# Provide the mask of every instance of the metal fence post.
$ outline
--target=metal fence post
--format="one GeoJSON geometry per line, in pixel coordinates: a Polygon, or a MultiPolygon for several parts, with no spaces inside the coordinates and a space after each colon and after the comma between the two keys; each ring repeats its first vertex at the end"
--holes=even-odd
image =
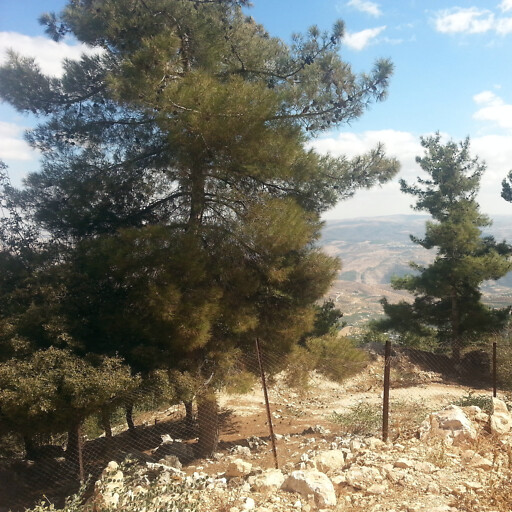
{"type": "Polygon", "coordinates": [[[493,366],[492,370],[493,374],[492,376],[493,380],[493,397],[496,398],[497,396],[497,343],[495,340],[493,343],[493,358],[492,362],[493,366]]]}
{"type": "Polygon", "coordinates": [[[269,428],[275,467],[277,469],[279,468],[278,463],[277,453],[275,439],[269,402],[266,381],[262,360],[261,354],[261,350],[258,337],[255,341],[256,345],[256,349],[258,360],[263,389],[266,407],[269,428]]]}
{"type": "Polygon", "coordinates": [[[383,441],[387,442],[389,434],[389,406],[390,384],[391,350],[391,342],[388,338],[385,345],[384,372],[384,381],[383,404],[382,436],[383,441]]]}

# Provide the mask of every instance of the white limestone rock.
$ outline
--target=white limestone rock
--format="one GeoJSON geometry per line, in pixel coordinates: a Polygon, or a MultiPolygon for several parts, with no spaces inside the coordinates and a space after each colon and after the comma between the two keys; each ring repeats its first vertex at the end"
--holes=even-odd
{"type": "Polygon", "coordinates": [[[269,469],[260,474],[255,476],[252,481],[252,489],[257,492],[273,491],[281,487],[285,479],[285,477],[282,472],[278,469],[269,469]]]}
{"type": "Polygon", "coordinates": [[[437,437],[445,439],[455,445],[461,445],[469,441],[476,439],[477,435],[476,429],[474,425],[465,413],[459,406],[451,405],[440,411],[432,413],[423,423],[420,429],[420,439],[425,440],[433,437],[437,437]]]}
{"type": "Polygon", "coordinates": [[[231,461],[228,466],[226,472],[226,477],[241,477],[246,476],[250,474],[252,469],[252,463],[248,462],[241,459],[236,459],[231,461]]]}
{"type": "Polygon", "coordinates": [[[298,492],[301,496],[306,497],[313,494],[315,505],[320,508],[332,507],[336,505],[336,496],[333,484],[329,478],[323,473],[316,470],[301,470],[292,472],[284,482],[281,489],[285,491],[298,492]]]}
{"type": "Polygon", "coordinates": [[[364,466],[351,466],[345,474],[346,482],[356,489],[367,490],[373,485],[382,483],[383,477],[377,468],[364,466]]]}
{"type": "Polygon", "coordinates": [[[120,496],[124,490],[124,476],[118,465],[115,461],[111,461],[104,470],[99,480],[95,483],[95,487],[93,500],[96,508],[103,509],[115,509],[119,506],[120,496]]]}
{"type": "Polygon", "coordinates": [[[507,405],[502,400],[493,397],[492,402],[493,406],[493,410],[489,420],[489,422],[491,433],[501,435],[509,433],[512,429],[512,416],[508,410],[507,405]]]}
{"type": "Polygon", "coordinates": [[[345,462],[344,453],[340,450],[326,450],[318,453],[313,459],[314,464],[318,470],[322,472],[327,474],[341,471],[345,462]]]}

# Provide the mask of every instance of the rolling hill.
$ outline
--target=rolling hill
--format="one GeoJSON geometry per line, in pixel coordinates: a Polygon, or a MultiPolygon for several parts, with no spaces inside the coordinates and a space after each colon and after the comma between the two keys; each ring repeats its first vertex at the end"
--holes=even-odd
{"type": "MultiPolygon", "coordinates": [[[[339,257],[342,262],[342,268],[329,294],[344,313],[344,319],[351,325],[358,327],[363,325],[370,319],[383,315],[379,300],[385,296],[392,302],[412,299],[408,293],[392,289],[389,283],[392,276],[401,276],[411,272],[408,263],[412,261],[421,264],[428,264],[435,256],[434,251],[428,251],[412,242],[409,235],[422,236],[429,216],[417,215],[395,215],[382,217],[374,217],[327,221],[324,227],[320,244],[328,254],[339,257]]],[[[512,272],[497,282],[486,282],[482,288],[485,302],[496,307],[512,305],[512,272]]],[[[493,225],[485,230],[484,234],[494,236],[498,241],[505,240],[512,242],[512,216],[497,216],[493,221],[493,225]]]]}

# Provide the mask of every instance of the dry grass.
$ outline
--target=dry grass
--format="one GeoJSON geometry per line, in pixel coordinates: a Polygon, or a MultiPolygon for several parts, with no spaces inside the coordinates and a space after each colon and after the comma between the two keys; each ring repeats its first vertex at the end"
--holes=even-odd
{"type": "Polygon", "coordinates": [[[473,512],[478,510],[480,512],[510,512],[512,509],[512,495],[510,491],[512,484],[512,446],[506,443],[502,443],[499,437],[491,435],[485,436],[480,435],[469,447],[476,452],[486,456],[492,460],[493,466],[491,470],[484,473],[480,473],[480,477],[477,481],[482,484],[482,492],[477,493],[470,491],[461,495],[456,497],[454,506],[462,512],[473,512]]]}

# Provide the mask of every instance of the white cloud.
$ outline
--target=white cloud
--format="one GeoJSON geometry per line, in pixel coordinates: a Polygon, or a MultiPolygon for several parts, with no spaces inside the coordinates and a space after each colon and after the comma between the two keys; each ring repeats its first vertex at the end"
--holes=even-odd
{"type": "Polygon", "coordinates": [[[0,121],[0,159],[4,160],[23,161],[28,161],[34,159],[37,155],[36,153],[23,138],[24,127],[13,123],[4,122],[0,121]]]}
{"type": "MultiPolygon", "coordinates": [[[[335,137],[325,138],[316,140],[311,144],[319,153],[337,156],[345,155],[349,158],[366,152],[375,147],[378,142],[384,143],[387,155],[397,157],[401,164],[400,177],[413,181],[419,172],[419,168],[415,161],[415,156],[421,154],[421,146],[418,138],[410,132],[391,130],[367,131],[362,133],[344,132],[335,137]]],[[[324,215],[324,218],[332,219],[412,213],[410,209],[411,199],[400,192],[398,178],[395,179],[381,187],[356,192],[354,197],[340,203],[332,210],[324,215]]]]}
{"type": "Polygon", "coordinates": [[[23,56],[34,57],[44,73],[56,76],[61,76],[63,72],[62,63],[63,59],[67,59],[78,60],[83,53],[98,53],[99,50],[90,48],[82,44],[71,45],[64,42],[56,42],[41,36],[33,37],[14,32],[0,32],[0,65],[6,61],[7,54],[7,50],[11,49],[23,56]]]}
{"type": "Polygon", "coordinates": [[[512,33],[512,18],[508,17],[509,18],[502,18],[496,21],[496,32],[500,35],[506,35],[510,33],[512,33]]]}
{"type": "MultiPolygon", "coordinates": [[[[402,166],[399,176],[383,187],[358,191],[354,197],[340,203],[333,209],[324,215],[324,219],[335,219],[355,217],[392,215],[397,214],[411,214],[415,212],[409,206],[414,202],[414,198],[400,192],[398,179],[402,178],[411,183],[416,182],[417,176],[422,176],[423,172],[415,161],[415,157],[423,155],[424,151],[417,136],[411,133],[393,130],[383,130],[381,131],[369,131],[361,133],[345,132],[336,137],[320,139],[313,142],[312,146],[322,154],[329,153],[335,156],[344,154],[350,157],[368,151],[379,141],[385,144],[387,154],[398,158],[402,166]]],[[[512,134],[510,135],[490,135],[471,138],[471,154],[487,162],[487,169],[482,178],[478,199],[482,212],[491,215],[510,214],[510,204],[500,199],[501,183],[512,166],[512,134]]],[[[443,134],[442,139],[443,143],[451,139],[447,134],[443,134]]]]}
{"type": "Polygon", "coordinates": [[[495,16],[491,11],[474,7],[466,8],[454,7],[456,8],[442,10],[437,13],[435,21],[436,30],[443,33],[468,33],[472,34],[479,33],[483,33],[493,29],[495,24],[495,16]]]}
{"type": "Polygon", "coordinates": [[[382,26],[371,29],[366,29],[359,32],[352,33],[348,32],[345,35],[343,40],[346,45],[351,48],[355,50],[359,51],[363,49],[370,44],[380,33],[386,29],[386,26],[382,26]]]}
{"type": "Polygon", "coordinates": [[[498,7],[500,8],[502,12],[506,12],[512,10],[512,0],[503,0],[498,7]]]}
{"type": "MultiPolygon", "coordinates": [[[[437,12],[434,21],[437,32],[454,34],[458,33],[473,34],[479,34],[489,32],[494,32],[502,36],[512,33],[512,17],[500,17],[498,13],[494,13],[487,9],[480,9],[476,7],[463,8],[459,7],[453,7],[453,8],[441,10],[437,12]]],[[[512,9],[512,0],[505,0],[498,6],[503,13],[512,9]]]]}
{"type": "Polygon", "coordinates": [[[382,15],[382,11],[377,3],[367,0],[350,0],[347,5],[356,9],[360,11],[371,15],[375,17],[378,17],[382,15]]]}
{"type": "Polygon", "coordinates": [[[474,96],[473,99],[480,108],[473,114],[473,118],[477,120],[491,122],[498,126],[499,128],[512,131],[512,104],[506,104],[504,100],[491,91],[484,91],[474,96]]]}
{"type": "Polygon", "coordinates": [[[473,96],[474,102],[480,105],[501,105],[504,103],[501,98],[491,91],[484,91],[473,96]]]}

